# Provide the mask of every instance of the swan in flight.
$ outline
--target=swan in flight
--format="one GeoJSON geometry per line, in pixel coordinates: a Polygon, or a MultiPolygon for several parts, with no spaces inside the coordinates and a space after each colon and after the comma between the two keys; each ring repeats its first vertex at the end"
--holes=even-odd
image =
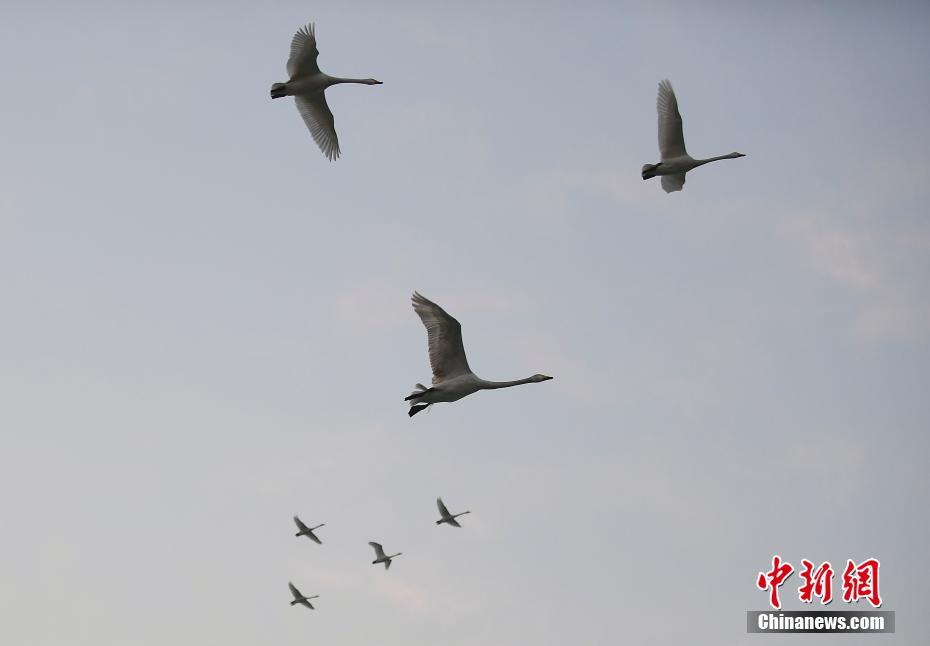
{"type": "Polygon", "coordinates": [[[297,108],[317,145],[326,157],[331,161],[339,157],[340,153],[338,138],[335,130],[333,114],[327,104],[324,93],[325,89],[335,84],[352,83],[371,85],[381,84],[379,80],[332,77],[320,71],[317,61],[319,55],[313,23],[297,30],[292,40],[290,54],[286,67],[290,79],[285,83],[274,83],[271,88],[271,99],[294,96],[297,108]]]}
{"type": "Polygon", "coordinates": [[[291,592],[294,598],[290,603],[291,607],[297,604],[303,605],[310,609],[314,609],[314,606],[308,601],[311,599],[318,598],[320,595],[306,596],[302,595],[293,583],[289,582],[288,585],[291,592]]]}
{"type": "Polygon", "coordinates": [[[386,570],[389,569],[393,558],[402,555],[402,553],[397,553],[391,556],[386,555],[381,544],[374,542],[367,543],[375,550],[376,559],[371,563],[374,564],[383,563],[386,570]]]}
{"type": "Polygon", "coordinates": [[[306,536],[318,544],[322,544],[321,540],[315,535],[313,530],[315,530],[321,527],[325,526],[325,524],[321,524],[313,527],[309,527],[302,522],[296,514],[293,519],[299,531],[294,536],[306,536]]]}
{"type": "Polygon", "coordinates": [[[428,347],[432,373],[432,386],[428,388],[418,383],[415,391],[404,399],[411,404],[407,415],[412,416],[437,402],[453,402],[481,390],[503,388],[549,380],[553,377],[540,374],[514,381],[500,382],[487,381],[476,376],[468,366],[463,345],[460,323],[439,306],[416,292],[412,295],[412,305],[426,328],[428,335],[428,347]]]}
{"type": "Polygon", "coordinates": [[[437,506],[442,519],[436,521],[437,526],[444,523],[456,527],[461,527],[458,521],[454,520],[458,517],[470,513],[470,511],[466,511],[456,514],[450,514],[448,510],[441,499],[442,498],[437,498],[437,506]]]}
{"type": "Polygon", "coordinates": [[[661,160],[658,164],[645,164],[642,169],[642,179],[646,180],[658,175],[662,177],[662,188],[668,193],[682,190],[685,183],[685,174],[696,167],[718,160],[744,157],[744,154],[736,152],[706,159],[694,159],[686,152],[682,127],[682,120],[673,88],[668,80],[659,82],[657,102],[658,122],[658,137],[661,160]]]}

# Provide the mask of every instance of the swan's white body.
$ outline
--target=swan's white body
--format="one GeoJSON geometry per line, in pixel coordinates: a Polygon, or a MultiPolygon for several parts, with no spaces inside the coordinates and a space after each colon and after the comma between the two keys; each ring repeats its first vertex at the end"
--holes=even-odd
{"type": "Polygon", "coordinates": [[[294,96],[298,110],[313,138],[325,156],[331,161],[339,157],[341,153],[334,125],[334,119],[326,101],[324,91],[332,85],[344,83],[353,83],[373,85],[382,83],[374,79],[359,79],[332,77],[320,71],[317,60],[319,54],[315,37],[314,25],[310,24],[297,31],[292,40],[290,56],[287,63],[289,79],[286,83],[276,83],[271,86],[271,98],[281,98],[285,96],[294,96]]]}
{"type": "Polygon", "coordinates": [[[657,100],[658,126],[658,137],[661,161],[657,164],[647,164],[643,166],[642,176],[644,180],[661,175],[662,188],[668,193],[682,190],[685,183],[685,174],[697,167],[717,160],[730,159],[746,156],[737,152],[706,159],[695,159],[688,154],[684,144],[682,121],[678,108],[677,99],[669,80],[663,80],[659,85],[657,100]]]}
{"type": "Polygon", "coordinates": [[[302,522],[296,514],[293,519],[299,531],[294,536],[306,536],[318,544],[322,544],[321,540],[314,534],[314,530],[315,530],[326,525],[322,524],[313,527],[309,527],[302,522]]]}
{"type": "Polygon", "coordinates": [[[393,558],[402,555],[402,553],[398,553],[391,555],[386,555],[381,544],[374,542],[369,542],[369,545],[374,549],[376,558],[371,564],[376,564],[383,563],[386,570],[389,569],[393,558]]]}
{"type": "Polygon", "coordinates": [[[309,601],[310,599],[319,598],[319,595],[303,596],[293,583],[289,582],[288,585],[294,599],[290,604],[292,606],[299,604],[304,606],[310,609],[314,609],[313,605],[309,601]]]}
{"type": "Polygon", "coordinates": [[[412,416],[435,403],[456,401],[480,390],[495,389],[550,380],[549,376],[538,374],[519,380],[507,382],[492,382],[477,377],[469,368],[465,354],[459,322],[436,304],[415,292],[412,298],[412,305],[427,330],[430,361],[433,375],[432,386],[428,388],[418,383],[415,391],[404,400],[411,402],[408,414],[412,416]]]}
{"type": "Polygon", "coordinates": [[[441,518],[435,522],[437,525],[444,524],[448,524],[455,527],[462,527],[456,519],[460,516],[471,513],[467,511],[456,514],[451,514],[446,507],[441,499],[442,498],[437,498],[437,505],[441,518]]]}

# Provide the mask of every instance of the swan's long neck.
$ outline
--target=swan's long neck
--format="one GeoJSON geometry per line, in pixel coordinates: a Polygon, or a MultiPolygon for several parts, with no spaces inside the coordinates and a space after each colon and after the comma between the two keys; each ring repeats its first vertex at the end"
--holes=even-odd
{"type": "Polygon", "coordinates": [[[360,84],[364,84],[368,85],[379,84],[379,82],[374,79],[369,78],[367,79],[350,78],[330,77],[330,85],[349,83],[360,84]]]}
{"type": "Polygon", "coordinates": [[[466,514],[470,513],[470,511],[466,511],[453,515],[452,517],[453,519],[466,514]]]}
{"type": "Polygon", "coordinates": [[[533,377],[513,381],[497,382],[494,381],[480,380],[480,389],[494,389],[505,388],[520,385],[531,383],[535,381],[533,377]]]}
{"type": "Polygon", "coordinates": [[[402,553],[399,553],[392,555],[388,557],[388,559],[392,559],[398,556],[402,555],[402,553]]]}
{"type": "Polygon", "coordinates": [[[695,160],[695,167],[706,164],[712,162],[727,159],[732,159],[737,157],[731,153],[732,154],[723,155],[701,160],[695,160]]]}

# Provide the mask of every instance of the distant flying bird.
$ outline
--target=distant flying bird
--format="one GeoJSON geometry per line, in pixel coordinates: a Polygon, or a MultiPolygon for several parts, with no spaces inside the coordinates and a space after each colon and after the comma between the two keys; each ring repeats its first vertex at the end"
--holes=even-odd
{"type": "Polygon", "coordinates": [[[540,374],[516,381],[500,382],[487,381],[476,376],[468,366],[463,345],[460,323],[439,306],[416,292],[412,295],[412,306],[427,329],[429,354],[432,371],[432,387],[428,388],[418,383],[415,391],[404,399],[411,404],[407,415],[412,416],[437,402],[453,402],[481,390],[503,388],[530,383],[536,383],[552,379],[552,377],[540,374]]]}
{"type": "Polygon", "coordinates": [[[325,526],[325,523],[313,527],[309,527],[302,522],[296,514],[293,519],[299,531],[294,536],[306,536],[318,544],[322,544],[321,540],[315,535],[313,531],[321,527],[325,526]]]}
{"type": "Polygon", "coordinates": [[[444,523],[456,527],[461,527],[458,521],[454,520],[458,517],[470,513],[470,511],[465,511],[454,515],[450,513],[444,504],[441,498],[437,498],[437,506],[442,519],[436,521],[437,526],[444,523]]]}
{"type": "Polygon", "coordinates": [[[658,122],[658,137],[661,161],[656,164],[645,164],[642,169],[642,179],[646,180],[657,176],[662,176],[662,188],[668,193],[682,190],[685,183],[685,174],[692,169],[710,162],[725,159],[733,159],[746,156],[742,153],[734,152],[729,154],[702,160],[697,160],[688,155],[685,146],[681,119],[675,94],[670,81],[664,80],[659,83],[657,102],[658,122]]]}
{"type": "Polygon", "coordinates": [[[374,564],[383,563],[386,570],[389,569],[393,558],[402,555],[402,553],[397,553],[390,556],[386,555],[381,544],[374,542],[367,543],[375,550],[376,559],[371,563],[374,564]]]}
{"type": "Polygon", "coordinates": [[[271,99],[293,96],[299,112],[316,143],[327,158],[331,161],[341,156],[332,113],[327,104],[324,93],[325,89],[335,84],[352,83],[371,85],[382,84],[379,80],[331,77],[320,71],[317,61],[319,55],[313,23],[297,30],[292,40],[290,54],[286,67],[289,77],[287,83],[274,83],[271,88],[271,99]]]}
{"type": "Polygon", "coordinates": [[[308,601],[311,599],[319,598],[319,595],[307,596],[302,595],[293,583],[289,582],[288,585],[291,592],[294,598],[290,603],[291,606],[298,604],[302,605],[310,609],[314,609],[314,606],[308,601]]]}

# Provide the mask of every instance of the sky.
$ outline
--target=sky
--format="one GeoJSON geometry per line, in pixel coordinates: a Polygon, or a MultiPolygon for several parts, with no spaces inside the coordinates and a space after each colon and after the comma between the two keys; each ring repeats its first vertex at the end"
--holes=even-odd
{"type": "MultiPolygon", "coordinates": [[[[702,3],[60,2],[6,3],[0,10],[0,72],[7,88],[0,138],[0,570],[0,642],[40,646],[130,644],[591,644],[688,645],[925,643],[930,632],[929,545],[930,169],[926,107],[930,101],[930,5],[923,2],[714,2],[702,3]],[[754,580],[776,553],[792,563],[880,559],[883,609],[897,611],[894,635],[746,635],[745,612],[768,607],[754,580]],[[461,321],[470,366],[485,379],[510,380],[544,372],[553,381],[472,396],[409,419],[403,397],[430,377],[425,331],[408,302],[416,289],[461,321]],[[344,156],[332,164],[318,151],[290,99],[271,101],[270,83],[282,81],[292,33],[314,20],[323,72],[384,81],[327,90],[344,156]],[[699,158],[739,151],[748,156],[693,170],[682,193],[666,194],[639,169],[657,158],[655,95],[665,77],[676,89],[689,153],[699,158]],[[471,510],[459,529],[435,525],[437,495],[454,511],[471,510]],[[368,540],[403,553],[388,572],[373,565],[368,540]],[[321,528],[322,546],[294,537],[293,514],[321,528]],[[289,605],[288,581],[318,598],[315,612],[289,605]]],[[[797,573],[781,589],[786,610],[800,610],[797,573]]]]}

